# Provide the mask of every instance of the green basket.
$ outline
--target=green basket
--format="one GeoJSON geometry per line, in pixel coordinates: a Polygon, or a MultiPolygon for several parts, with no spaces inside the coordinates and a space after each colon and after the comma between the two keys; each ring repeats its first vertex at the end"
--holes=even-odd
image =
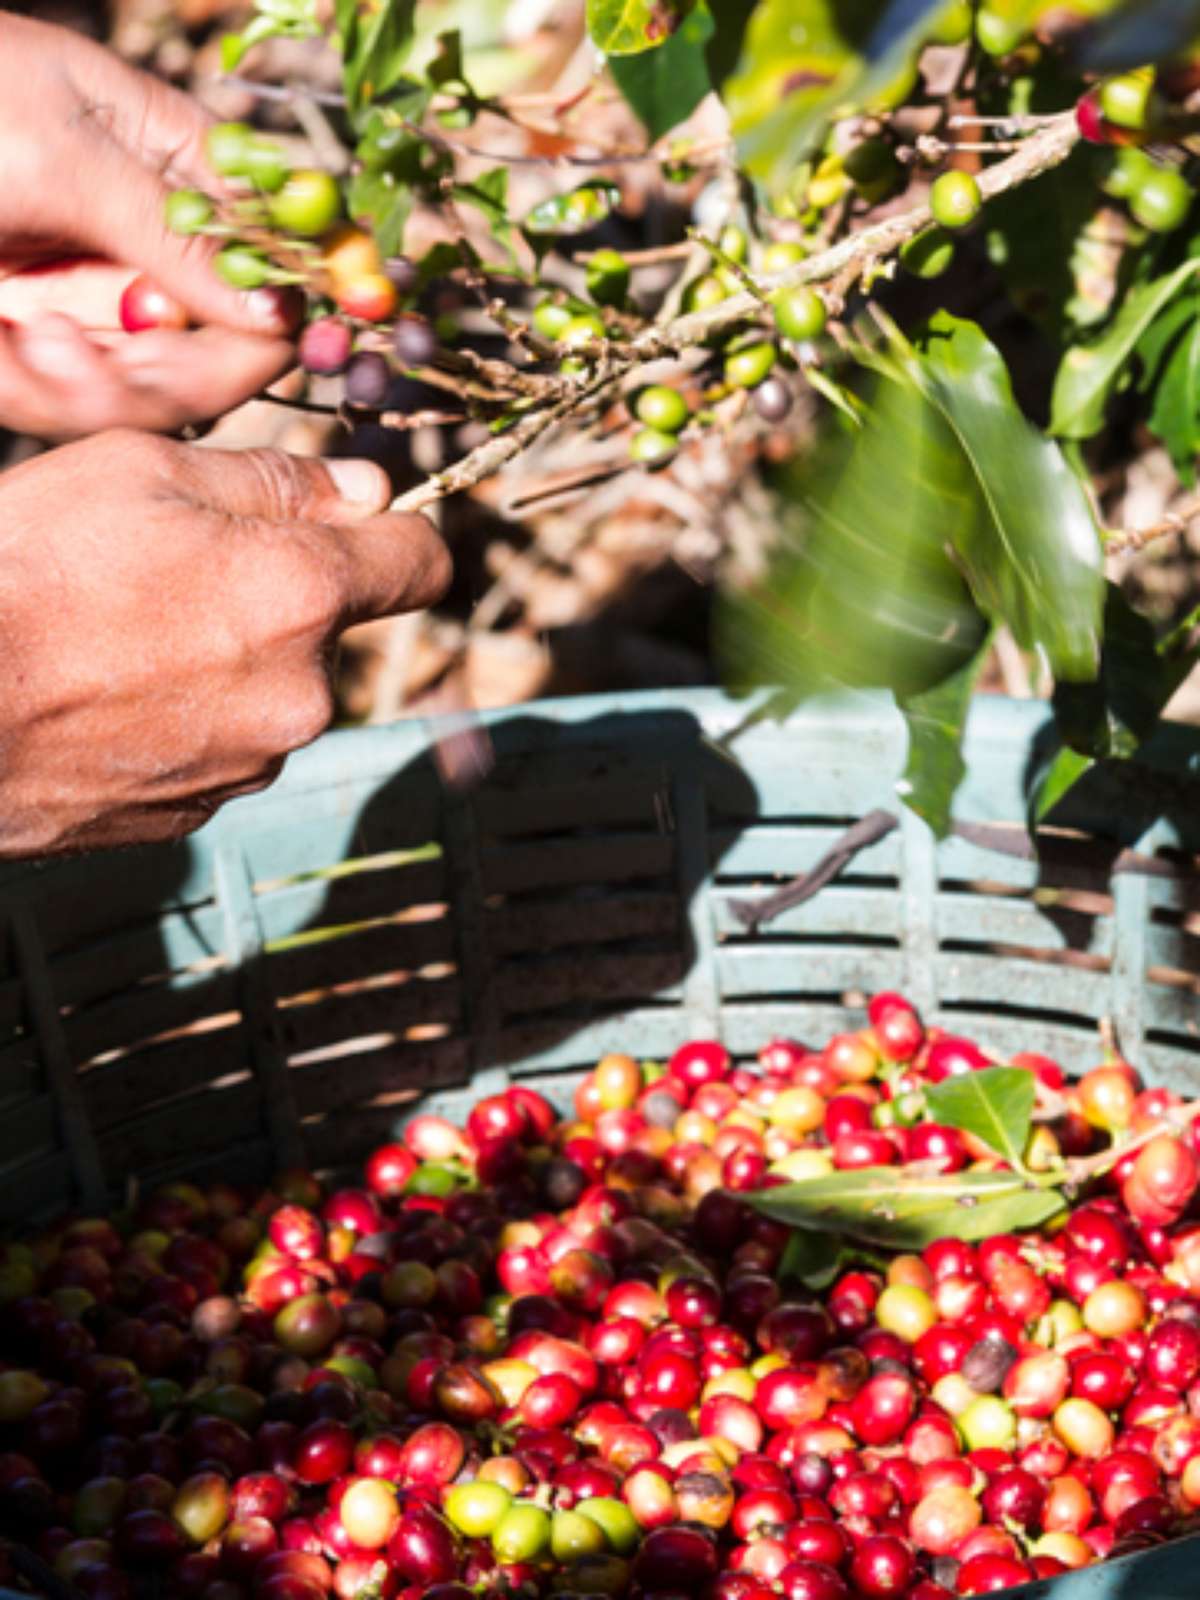
{"type": "MultiPolygon", "coordinates": [[[[530,1078],[559,1099],[606,1050],[660,1058],[690,1036],[719,1036],[735,1055],[751,1056],[772,1034],[817,1040],[861,1022],[868,993],[901,988],[930,1020],[970,1034],[998,1053],[1041,1048],[1078,1070],[1098,1059],[1097,1022],[1111,1018],[1124,1051],[1154,1080],[1200,1094],[1200,1011],[1196,991],[1200,890],[1200,734],[1168,726],[1146,750],[1138,773],[1098,770],[1071,794],[1036,860],[1024,826],[1029,787],[1054,738],[1045,705],[980,698],[969,722],[956,834],[940,844],[894,796],[907,740],[898,714],[871,695],[811,706],[784,723],[753,717],[754,703],[702,692],[569,700],[488,716],[497,761],[485,784],[462,796],[442,784],[426,723],[333,734],[294,758],[273,789],[229,805],[200,833],[177,845],[7,870],[0,876],[0,1219],[10,1227],[71,1206],[95,1207],[173,1175],[249,1180],[295,1162],[337,1168],[398,1129],[417,1101],[454,1116],[510,1078],[530,1078]],[[832,885],[752,934],[736,909],[814,867],[851,823],[878,806],[899,812],[899,827],[857,855],[832,885]]],[[[1135,1584],[1158,1597],[1193,1594],[1191,1539],[1055,1581],[1060,1600],[1101,1600],[1135,1584]]]]}

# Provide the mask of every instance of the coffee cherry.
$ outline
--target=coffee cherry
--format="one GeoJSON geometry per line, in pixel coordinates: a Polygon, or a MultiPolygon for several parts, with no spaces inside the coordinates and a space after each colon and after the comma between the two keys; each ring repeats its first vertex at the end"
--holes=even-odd
{"type": "Polygon", "coordinates": [[[1115,151],[1101,185],[1105,193],[1114,199],[1130,200],[1154,169],[1154,163],[1143,150],[1135,147],[1125,147],[1115,151]]]}
{"type": "Polygon", "coordinates": [[[271,265],[263,254],[250,246],[240,243],[233,243],[224,247],[216,257],[214,267],[219,276],[233,287],[244,290],[253,290],[270,282],[272,277],[271,265]]]}
{"type": "Polygon", "coordinates": [[[731,386],[750,389],[756,387],[768,374],[775,363],[776,351],[773,345],[767,342],[755,342],[743,346],[727,355],[724,370],[725,379],[731,386]]]}
{"type": "Polygon", "coordinates": [[[930,208],[935,221],[944,228],[959,229],[969,225],[978,215],[982,206],[982,195],[977,182],[971,174],[958,170],[952,170],[941,175],[933,184],[930,193],[930,208]]]}
{"type": "Polygon", "coordinates": [[[820,294],[809,285],[800,285],[776,291],[771,301],[775,323],[780,333],[786,338],[796,341],[807,341],[817,338],[825,329],[827,318],[825,304],[820,294]]]}
{"type": "Polygon", "coordinates": [[[251,152],[256,142],[255,134],[249,126],[243,123],[217,123],[208,129],[205,140],[205,148],[208,161],[213,170],[223,176],[230,177],[248,176],[251,152]]]}
{"type": "Polygon", "coordinates": [[[642,391],[636,400],[635,411],[637,418],[649,428],[667,434],[676,434],[684,427],[690,414],[687,402],[677,391],[664,385],[654,385],[642,391]]]}
{"type": "Polygon", "coordinates": [[[551,1516],[539,1506],[527,1502],[514,1504],[503,1516],[491,1536],[493,1550],[499,1560],[506,1563],[535,1561],[543,1556],[550,1543],[551,1516]]]}
{"type": "Polygon", "coordinates": [[[1192,205],[1193,191],[1181,174],[1173,168],[1155,167],[1145,175],[1130,200],[1130,211],[1142,226],[1155,233],[1166,233],[1177,230],[1186,220],[1192,205]]]}
{"type": "Polygon", "coordinates": [[[605,336],[605,327],[600,317],[593,313],[584,312],[571,315],[558,336],[559,342],[569,348],[586,345],[605,336]]]}
{"type": "Polygon", "coordinates": [[[391,370],[383,355],[374,351],[364,351],[356,354],[347,367],[345,381],[345,398],[350,405],[371,409],[382,407],[386,399],[391,379],[391,370]]]}
{"type": "Polygon", "coordinates": [[[630,455],[634,461],[648,465],[661,462],[674,453],[678,446],[678,441],[674,434],[661,431],[651,427],[644,427],[634,434],[630,444],[630,455]]]}
{"type": "Polygon", "coordinates": [[[585,280],[588,293],[599,305],[618,306],[624,303],[627,296],[631,275],[629,265],[624,256],[614,249],[602,249],[595,252],[588,260],[585,272],[585,280]]]}
{"type": "Polygon", "coordinates": [[[760,269],[762,273],[769,276],[780,273],[804,260],[809,252],[797,241],[775,241],[766,247],[761,258],[760,269]]]}
{"type": "Polygon", "coordinates": [[[1005,56],[1015,50],[1025,36],[1025,30],[1021,23],[985,7],[977,12],[975,19],[975,35],[980,48],[988,55],[995,57],[1005,56]]]}
{"type": "Polygon", "coordinates": [[[717,241],[719,250],[731,260],[739,264],[744,264],[748,257],[749,243],[746,232],[739,226],[731,224],[722,228],[717,241]]]}
{"type": "Polygon", "coordinates": [[[946,46],[952,46],[964,43],[970,38],[973,19],[972,8],[968,0],[948,0],[932,24],[926,36],[929,43],[946,46]]]}
{"type": "Polygon", "coordinates": [[[498,1527],[513,1503],[513,1495],[499,1483],[477,1480],[472,1482],[453,1485],[446,1493],[445,1508],[449,1520],[458,1531],[471,1538],[489,1537],[498,1527]]]}
{"type": "Polygon", "coordinates": [[[165,204],[164,213],[168,228],[174,233],[186,236],[202,232],[212,220],[214,213],[212,202],[201,191],[190,189],[180,189],[169,195],[165,204]]]}
{"type": "Polygon", "coordinates": [[[323,317],[315,320],[304,329],[299,342],[299,355],[301,364],[309,373],[329,375],[344,371],[350,359],[353,341],[351,331],[343,322],[333,317],[323,317]]]}
{"type": "Polygon", "coordinates": [[[338,283],[334,291],[334,299],[341,310],[347,315],[366,322],[385,322],[394,312],[397,299],[395,287],[381,272],[338,283]]]}
{"type": "Polygon", "coordinates": [[[777,423],[787,416],[793,406],[793,397],[791,389],[784,379],[776,375],[771,375],[752,391],[752,401],[759,416],[768,423],[777,423]]]}
{"type": "Polygon", "coordinates": [[[829,155],[822,160],[807,185],[806,196],[808,204],[818,210],[826,210],[844,197],[852,186],[852,181],[843,169],[842,158],[837,155],[829,155]]]}
{"type": "Polygon", "coordinates": [[[158,329],[184,329],[188,323],[188,313],[182,305],[145,275],[138,275],[126,288],[121,297],[118,314],[122,328],[129,334],[158,329]]]}
{"type": "Polygon", "coordinates": [[[393,349],[398,360],[402,366],[412,368],[428,365],[437,353],[437,341],[432,329],[425,319],[415,315],[406,315],[397,319],[393,332],[393,349]]]}
{"type": "Polygon", "coordinates": [[[402,255],[388,257],[384,264],[384,274],[393,285],[401,296],[408,296],[415,292],[420,282],[420,269],[409,257],[402,255]]]}
{"type": "Polygon", "coordinates": [[[1099,107],[1105,119],[1118,127],[1133,130],[1145,129],[1156,111],[1154,77],[1152,69],[1144,68],[1106,80],[1099,88],[1099,107]]]}
{"type": "Polygon", "coordinates": [[[273,194],[282,189],[288,178],[290,168],[285,155],[277,145],[265,140],[255,140],[249,147],[246,154],[244,175],[251,184],[262,193],[273,194]]]}
{"type": "Polygon", "coordinates": [[[900,261],[903,268],[915,276],[926,279],[934,279],[944,274],[952,264],[955,250],[954,242],[950,235],[939,227],[932,226],[907,241],[901,248],[900,261]]]}
{"type": "Polygon", "coordinates": [[[340,191],[336,180],[327,172],[315,169],[301,169],[290,174],[277,194],[272,197],[268,209],[272,223],[282,231],[300,237],[317,237],[328,231],[337,219],[341,205],[340,191]]]}

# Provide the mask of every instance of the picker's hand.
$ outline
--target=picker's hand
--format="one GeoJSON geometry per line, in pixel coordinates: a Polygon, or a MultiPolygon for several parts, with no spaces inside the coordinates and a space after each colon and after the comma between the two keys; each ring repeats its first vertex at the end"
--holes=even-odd
{"type": "Polygon", "coordinates": [[[212,187],[202,148],[208,119],[191,99],[69,31],[0,12],[0,423],[48,438],[64,438],[120,424],[167,430],[230,409],[284,371],[291,358],[287,302],[274,290],[242,293],[223,284],[212,271],[210,241],[172,236],[164,224],[164,202],[171,188],[181,183],[212,187]],[[185,306],[199,326],[192,332],[154,331],[130,336],[119,333],[118,304],[127,283],[144,272],[185,306]]]}
{"type": "Polygon", "coordinates": [[[223,801],[271,782],[287,753],[318,736],[331,715],[329,665],[338,633],[353,621],[426,606],[448,582],[449,556],[431,525],[422,517],[385,513],[390,491],[385,473],[367,461],[316,463],[269,451],[225,453],[117,431],[53,452],[0,477],[0,668],[6,687],[0,702],[0,856],[16,857],[177,836],[201,824],[223,801]]]}

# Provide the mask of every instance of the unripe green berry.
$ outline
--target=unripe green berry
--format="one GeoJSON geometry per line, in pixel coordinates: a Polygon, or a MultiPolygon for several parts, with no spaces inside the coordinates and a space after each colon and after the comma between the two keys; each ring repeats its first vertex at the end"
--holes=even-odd
{"type": "Polygon", "coordinates": [[[224,176],[248,176],[250,153],[256,141],[253,131],[249,126],[243,123],[230,122],[213,125],[207,132],[205,142],[207,158],[214,171],[224,176]]]}
{"type": "Polygon", "coordinates": [[[550,1533],[550,1551],[554,1559],[563,1563],[568,1563],[589,1555],[599,1554],[606,1549],[607,1543],[604,1533],[598,1523],[581,1514],[578,1510],[558,1509],[553,1514],[550,1533]]]}
{"type": "Polygon", "coordinates": [[[704,310],[716,305],[728,298],[729,292],[721,279],[711,272],[691,282],[685,291],[683,298],[683,307],[688,312],[704,310]]]}
{"type": "Polygon", "coordinates": [[[1142,130],[1153,120],[1152,112],[1158,110],[1152,69],[1144,68],[1108,79],[1101,86],[1099,92],[1099,107],[1105,119],[1119,128],[1142,130]]]}
{"type": "Polygon", "coordinates": [[[559,335],[560,342],[569,348],[585,345],[605,336],[605,328],[602,320],[593,313],[581,313],[570,317],[559,335]]]}
{"type": "Polygon", "coordinates": [[[727,355],[724,370],[725,379],[732,387],[752,389],[766,377],[775,363],[776,355],[775,346],[766,342],[757,342],[745,346],[727,355]]]}
{"type": "Polygon", "coordinates": [[[622,1500],[602,1496],[580,1501],[576,1508],[578,1512],[599,1525],[611,1549],[619,1555],[630,1555],[640,1543],[641,1529],[631,1510],[622,1500]]]}
{"type": "Polygon", "coordinates": [[[315,238],[327,232],[336,220],[342,207],[338,182],[328,173],[314,168],[293,172],[280,191],[269,202],[269,214],[274,225],[282,231],[301,237],[315,238]]]}
{"type": "Polygon", "coordinates": [[[446,1514],[452,1525],[461,1533],[471,1538],[488,1537],[494,1532],[512,1505],[512,1496],[508,1489],[498,1483],[480,1480],[452,1485],[446,1492],[445,1503],[446,1514]]]}
{"type": "Polygon", "coordinates": [[[717,243],[722,253],[731,260],[742,265],[748,258],[748,238],[744,230],[739,226],[731,224],[721,230],[717,243]]]}
{"type": "Polygon", "coordinates": [[[958,229],[968,226],[978,216],[982,206],[982,195],[977,182],[971,174],[956,169],[941,175],[933,184],[930,195],[930,208],[935,221],[945,228],[958,229]]]}
{"type": "Polygon", "coordinates": [[[549,1544],[551,1520],[549,1513],[534,1504],[518,1502],[506,1512],[492,1534],[493,1549],[499,1560],[505,1563],[522,1563],[534,1561],[543,1554],[549,1544]]]}
{"type": "Polygon", "coordinates": [[[678,448],[678,442],[675,435],[650,427],[645,427],[635,433],[630,443],[630,455],[634,461],[649,465],[664,460],[678,448]]]}
{"type": "Polygon", "coordinates": [[[273,194],[282,189],[288,178],[290,167],[284,152],[276,145],[268,141],[259,140],[252,143],[247,151],[244,174],[262,193],[273,194]]]}
{"type": "Polygon", "coordinates": [[[626,300],[631,275],[628,262],[620,252],[612,249],[602,249],[594,253],[587,262],[585,277],[587,291],[599,305],[618,306],[626,300]]]}
{"type": "Polygon", "coordinates": [[[201,233],[213,219],[214,209],[208,197],[199,191],[190,189],[181,189],[170,194],[165,202],[164,213],[167,226],[173,233],[186,236],[201,233]]]}
{"type": "Polygon", "coordinates": [[[589,370],[587,361],[579,357],[566,357],[559,364],[559,371],[562,376],[575,378],[585,376],[589,370]]]}
{"type": "Polygon", "coordinates": [[[973,1401],[955,1420],[968,1450],[989,1449],[1010,1450],[1017,1439],[1017,1419],[1009,1405],[997,1395],[984,1395],[973,1401]]]}
{"type": "Polygon", "coordinates": [[[933,225],[905,243],[900,252],[900,261],[903,268],[917,277],[928,279],[937,278],[946,272],[952,263],[955,249],[953,239],[942,229],[933,225]]]}
{"type": "Polygon", "coordinates": [[[858,187],[868,186],[893,175],[896,168],[895,156],[889,145],[882,139],[872,138],[864,140],[847,152],[843,159],[843,169],[858,187]]]}
{"type": "Polygon", "coordinates": [[[569,308],[551,300],[544,300],[535,307],[532,314],[532,324],[535,330],[545,338],[556,340],[560,338],[563,331],[571,320],[573,314],[569,308]]]}
{"type": "Polygon", "coordinates": [[[644,390],[637,398],[635,409],[637,419],[652,429],[671,434],[677,433],[688,422],[689,408],[683,396],[676,390],[664,385],[654,385],[644,390]]]}
{"type": "Polygon", "coordinates": [[[827,315],[825,304],[820,294],[807,284],[778,290],[772,297],[771,304],[776,325],[783,337],[797,341],[815,340],[826,327],[827,315]]]}
{"type": "Polygon", "coordinates": [[[1149,231],[1157,233],[1171,232],[1180,227],[1187,217],[1192,205],[1193,191],[1180,173],[1174,169],[1154,167],[1143,179],[1130,199],[1130,210],[1135,219],[1149,231]]]}
{"type": "Polygon", "coordinates": [[[250,290],[263,286],[272,280],[272,270],[270,264],[261,253],[244,244],[236,243],[226,246],[216,257],[214,265],[218,275],[235,288],[250,290]]]}
{"type": "Polygon", "coordinates": [[[927,36],[928,43],[949,46],[961,44],[968,40],[971,34],[973,15],[971,6],[967,0],[949,0],[948,4],[940,11],[927,36]]]}
{"type": "Polygon", "coordinates": [[[761,272],[767,275],[779,274],[805,259],[808,253],[802,245],[795,241],[774,241],[764,250],[760,265],[761,272]]]}
{"type": "Polygon", "coordinates": [[[979,10],[975,19],[975,36],[980,47],[988,56],[999,57],[1010,54],[1021,42],[1025,35],[1025,30],[1021,24],[985,8],[979,10]]]}
{"type": "Polygon", "coordinates": [[[1113,152],[1111,160],[1102,182],[1103,191],[1112,198],[1128,200],[1139,190],[1146,179],[1155,169],[1150,157],[1141,149],[1134,147],[1124,147],[1113,152]]]}

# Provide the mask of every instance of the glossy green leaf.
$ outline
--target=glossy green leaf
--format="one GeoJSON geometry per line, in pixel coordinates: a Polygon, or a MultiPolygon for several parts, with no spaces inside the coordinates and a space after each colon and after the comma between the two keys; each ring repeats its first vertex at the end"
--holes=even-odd
{"type": "Polygon", "coordinates": [[[1088,679],[1098,670],[1100,625],[1104,591],[1100,540],[1090,502],[1059,448],[1026,421],[1015,402],[1003,358],[977,326],[939,312],[932,320],[917,374],[959,446],[960,500],[963,514],[949,537],[977,602],[994,620],[1006,623],[1022,648],[1043,650],[1057,678],[1088,679]]]}
{"type": "Polygon", "coordinates": [[[712,87],[705,48],[715,31],[712,16],[706,3],[700,2],[668,41],[657,49],[636,55],[615,57],[609,62],[610,75],[654,142],[690,116],[712,87]]]}
{"type": "Polygon", "coordinates": [[[349,209],[355,218],[369,221],[379,250],[385,257],[399,253],[402,246],[405,227],[413,205],[412,190],[389,172],[363,170],[354,175],[348,191],[349,209]]]}
{"type": "Polygon", "coordinates": [[[779,548],[767,580],[749,593],[727,596],[718,615],[718,642],[728,676],[737,687],[768,683],[804,696],[835,686],[889,687],[903,697],[923,693],[963,667],[977,651],[987,628],[947,550],[971,496],[963,480],[960,451],[935,410],[913,384],[883,378],[871,393],[861,428],[837,419],[807,462],[792,466],[779,476],[779,548]]]}
{"type": "Polygon", "coordinates": [[[823,1289],[833,1282],[840,1270],[845,1251],[845,1243],[837,1234],[796,1229],[789,1238],[776,1271],[776,1277],[781,1284],[789,1280],[797,1281],[812,1289],[823,1289]]]}
{"type": "Polygon", "coordinates": [[[1194,288],[1188,297],[1193,303],[1193,316],[1169,352],[1155,384],[1153,405],[1148,420],[1149,429],[1162,441],[1182,482],[1189,486],[1194,485],[1196,478],[1196,458],[1200,450],[1200,316],[1194,288]]]}
{"type": "Polygon", "coordinates": [[[606,55],[615,57],[637,54],[662,45],[678,30],[691,7],[692,0],[587,0],[586,17],[588,33],[596,47],[606,55]]]}
{"type": "Polygon", "coordinates": [[[360,110],[395,86],[401,80],[413,40],[415,0],[336,0],[335,11],[343,58],[343,86],[351,110],[360,110]]]}
{"type": "Polygon", "coordinates": [[[1015,1168],[1020,1168],[1029,1135],[1036,1092],[1034,1074],[1026,1068],[998,1066],[947,1078],[926,1090],[925,1098],[929,1117],[936,1122],[972,1134],[1015,1168]]]}
{"type": "Polygon", "coordinates": [[[1034,773],[1030,787],[1029,810],[1031,821],[1035,825],[1048,817],[1073,787],[1095,767],[1095,759],[1062,745],[1041,768],[1034,773]]]}
{"type": "Polygon", "coordinates": [[[522,223],[523,230],[532,237],[572,236],[586,232],[602,223],[618,203],[620,194],[616,185],[606,180],[593,180],[566,193],[549,197],[528,213],[522,223]]]}
{"type": "Polygon", "coordinates": [[[761,0],[748,22],[737,67],[723,91],[744,166],[752,175],[774,186],[786,186],[797,164],[814,149],[832,116],[886,101],[908,88],[912,57],[931,19],[945,0],[784,0],[761,0]]]}
{"type": "Polygon", "coordinates": [[[897,701],[907,723],[909,743],[905,770],[896,788],[907,805],[927,822],[937,837],[946,837],[950,827],[953,797],[967,772],[961,751],[965,721],[974,688],[992,643],[989,631],[976,653],[959,670],[924,692],[897,701]]]}
{"type": "Polygon", "coordinates": [[[1051,432],[1061,438],[1088,439],[1103,427],[1106,405],[1119,380],[1128,375],[1130,356],[1153,322],[1188,282],[1200,272],[1200,260],[1188,260],[1164,277],[1129,291],[1112,323],[1098,339],[1086,345],[1076,345],[1067,351],[1056,375],[1051,404],[1051,432]]]}
{"type": "Polygon", "coordinates": [[[899,1250],[920,1250],[936,1239],[950,1237],[974,1241],[998,1233],[1034,1228],[1066,1208],[1060,1191],[1022,1178],[1018,1173],[968,1170],[947,1176],[917,1177],[896,1168],[884,1167],[842,1172],[826,1177],[749,1193],[742,1197],[759,1213],[801,1229],[835,1234],[899,1250]]]}

